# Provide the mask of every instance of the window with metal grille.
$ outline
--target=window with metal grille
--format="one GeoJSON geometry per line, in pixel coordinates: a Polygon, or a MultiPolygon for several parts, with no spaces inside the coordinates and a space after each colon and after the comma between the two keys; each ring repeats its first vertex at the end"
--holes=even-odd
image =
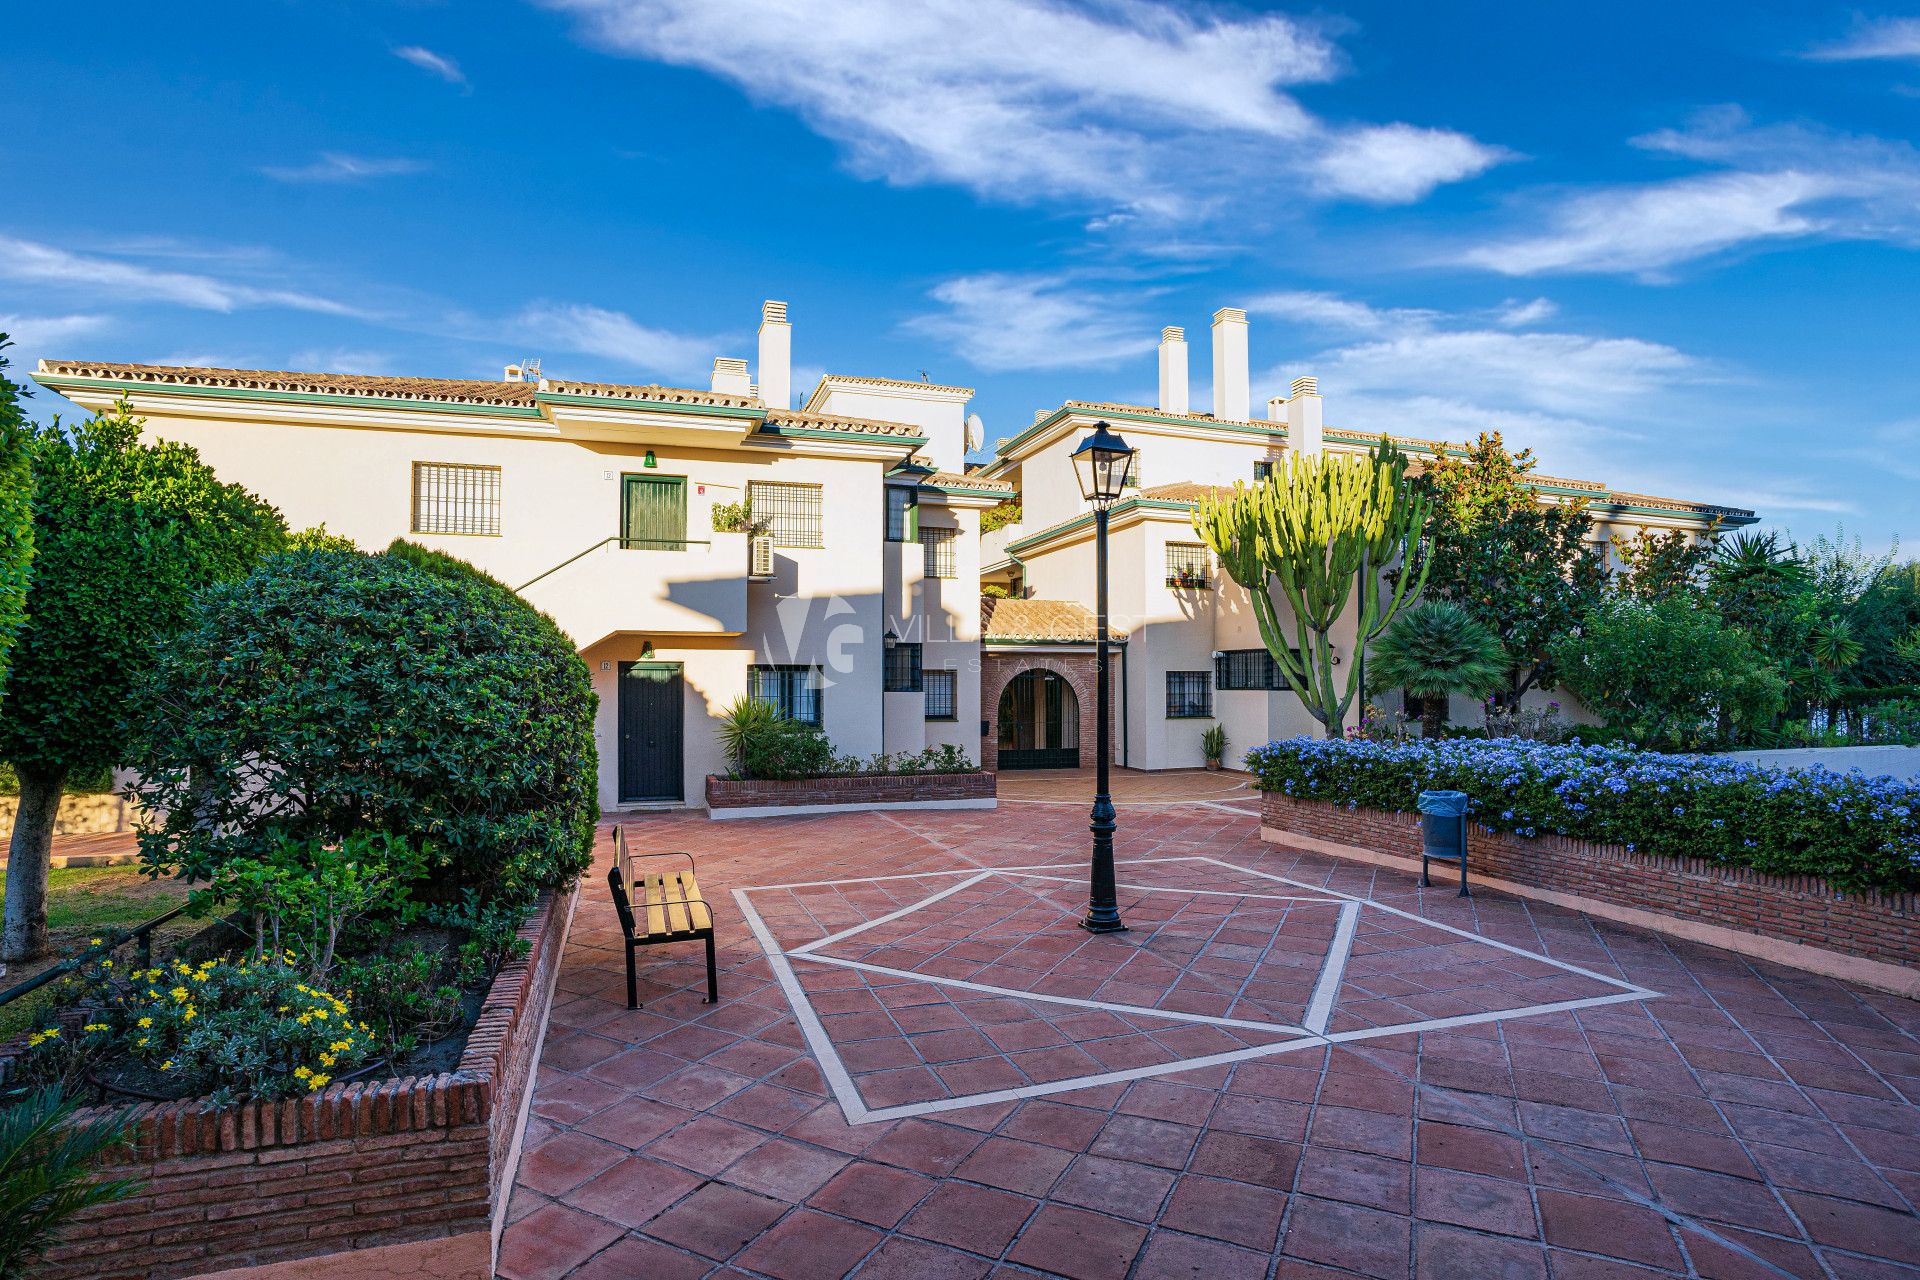
{"type": "Polygon", "coordinates": [[[767,534],[777,546],[796,548],[819,548],[824,546],[822,528],[822,490],[820,485],[759,481],[749,483],[750,506],[755,520],[763,523],[767,534]]]}
{"type": "Polygon", "coordinates": [[[1129,460],[1126,472],[1123,478],[1123,488],[1132,488],[1137,489],[1141,487],[1141,452],[1136,447],[1129,460]]]}
{"type": "Polygon", "coordinates": [[[1181,588],[1200,588],[1210,585],[1210,568],[1207,548],[1201,543],[1167,543],[1166,548],[1165,582],[1168,587],[1181,588]]]}
{"type": "Polygon", "coordinates": [[[922,648],[919,643],[897,642],[885,650],[884,681],[883,688],[885,692],[922,692],[922,648]]]}
{"type": "Polygon", "coordinates": [[[817,668],[797,665],[754,665],[749,667],[749,687],[753,698],[771,705],[785,717],[819,726],[822,722],[823,691],[820,686],[820,675],[817,668]]]}
{"type": "Polygon", "coordinates": [[[1272,460],[1258,460],[1254,462],[1253,473],[1255,482],[1262,482],[1270,478],[1274,472],[1277,464],[1272,460]]]}
{"type": "Polygon", "coordinates": [[[500,530],[501,469],[495,466],[415,462],[413,468],[412,532],[499,536],[500,530]]]}
{"type": "Polygon", "coordinates": [[[930,720],[957,720],[956,701],[956,673],[952,670],[930,670],[923,673],[925,700],[925,719],[930,720]]]}
{"type": "Polygon", "coordinates": [[[953,578],[957,576],[955,557],[955,544],[957,529],[928,527],[920,529],[920,538],[924,553],[924,576],[931,578],[953,578]]]}
{"type": "Polygon", "coordinates": [[[1212,696],[1210,673],[1203,671],[1170,671],[1166,673],[1167,718],[1203,718],[1212,716],[1212,696]]]}
{"type": "Polygon", "coordinates": [[[914,540],[917,529],[917,504],[918,496],[916,490],[889,484],[885,489],[886,499],[886,540],[893,542],[906,542],[914,540]]]}
{"type": "Polygon", "coordinates": [[[1262,648],[1221,652],[1215,659],[1215,687],[1220,690],[1278,690],[1290,688],[1278,663],[1267,649],[1262,648]]]}

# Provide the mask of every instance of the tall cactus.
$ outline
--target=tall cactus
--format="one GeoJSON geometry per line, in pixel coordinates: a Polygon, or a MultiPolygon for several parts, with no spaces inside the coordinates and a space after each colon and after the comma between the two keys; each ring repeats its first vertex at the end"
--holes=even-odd
{"type": "Polygon", "coordinates": [[[1408,458],[1385,437],[1367,454],[1294,454],[1265,481],[1250,487],[1237,482],[1231,496],[1202,499],[1193,516],[1194,526],[1236,583],[1248,591],[1264,643],[1292,688],[1329,737],[1337,736],[1361,684],[1361,662],[1349,661],[1344,681],[1335,680],[1336,649],[1330,632],[1357,595],[1355,658],[1425,586],[1429,558],[1421,540],[1432,506],[1407,479],[1408,458]],[[1290,612],[1291,644],[1274,599],[1276,585],[1290,612]]]}

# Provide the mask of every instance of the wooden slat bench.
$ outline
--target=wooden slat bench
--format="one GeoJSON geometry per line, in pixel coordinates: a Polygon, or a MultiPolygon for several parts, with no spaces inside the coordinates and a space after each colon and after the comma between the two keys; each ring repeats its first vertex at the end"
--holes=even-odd
{"type": "Polygon", "coordinates": [[[664,943],[705,940],[708,992],[705,1003],[717,1002],[717,970],[712,912],[702,897],[691,857],[683,852],[630,855],[622,826],[614,826],[615,859],[607,878],[625,940],[629,1008],[639,1008],[635,953],[639,947],[664,943]],[[642,870],[637,863],[676,858],[685,860],[685,869],[642,870]]]}

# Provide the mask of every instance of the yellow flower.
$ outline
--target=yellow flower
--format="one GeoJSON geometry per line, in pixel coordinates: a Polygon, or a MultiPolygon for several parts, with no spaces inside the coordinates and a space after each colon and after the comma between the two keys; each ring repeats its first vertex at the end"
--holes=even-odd
{"type": "Polygon", "coordinates": [[[173,1059],[167,1059],[160,1064],[160,1068],[162,1071],[171,1069],[173,1063],[173,1059]]]}
{"type": "Polygon", "coordinates": [[[192,974],[190,979],[196,982],[204,982],[208,980],[208,973],[203,969],[192,974]]]}
{"type": "Polygon", "coordinates": [[[102,945],[103,939],[100,937],[92,937],[90,940],[90,945],[95,946],[102,945]]]}
{"type": "Polygon", "coordinates": [[[103,969],[112,969],[114,966],[114,962],[110,959],[102,959],[100,964],[103,969]]]}
{"type": "Polygon", "coordinates": [[[94,1032],[108,1030],[108,1025],[103,1023],[90,1023],[83,1027],[84,1032],[94,1032]]]}
{"type": "Polygon", "coordinates": [[[329,1017],[328,1011],[324,1009],[315,1009],[312,1014],[313,1017],[323,1021],[329,1017]]]}
{"type": "Polygon", "coordinates": [[[189,1021],[197,1016],[195,1008],[190,1005],[185,1009],[183,1016],[183,1021],[189,1021]]]}
{"type": "Polygon", "coordinates": [[[146,1029],[151,1028],[153,1021],[150,1016],[143,1016],[138,1021],[138,1026],[142,1029],[146,1029]]]}
{"type": "Polygon", "coordinates": [[[323,1067],[332,1068],[335,1064],[336,1059],[334,1055],[330,1053],[322,1053],[318,1055],[318,1061],[323,1067]]]}
{"type": "Polygon", "coordinates": [[[305,1080],[313,1074],[310,1068],[303,1066],[295,1068],[293,1072],[294,1078],[305,1080]]]}
{"type": "Polygon", "coordinates": [[[136,1047],[146,1047],[150,1042],[150,1038],[146,1037],[141,1037],[136,1043],[136,1047]]]}
{"type": "Polygon", "coordinates": [[[312,1016],[304,1012],[295,1019],[301,1025],[309,1025],[312,1020],[312,1016]]]}
{"type": "Polygon", "coordinates": [[[313,1090],[317,1090],[321,1088],[330,1081],[331,1077],[325,1074],[313,1073],[308,1080],[309,1087],[313,1090]]]}
{"type": "Polygon", "coordinates": [[[157,999],[160,997],[160,993],[157,989],[149,988],[149,997],[153,999],[157,999]]]}
{"type": "Polygon", "coordinates": [[[190,998],[190,994],[184,986],[176,986],[169,991],[169,996],[177,1002],[184,1002],[190,998]]]}

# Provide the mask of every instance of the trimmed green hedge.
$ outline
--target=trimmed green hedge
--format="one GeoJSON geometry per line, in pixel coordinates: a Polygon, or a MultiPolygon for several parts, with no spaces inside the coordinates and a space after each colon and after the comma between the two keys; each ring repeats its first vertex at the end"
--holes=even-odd
{"type": "Polygon", "coordinates": [[[1655,854],[1697,858],[1783,876],[1818,875],[1838,890],[1920,892],[1920,785],[1822,769],[1780,770],[1722,758],[1669,755],[1607,746],[1546,744],[1512,739],[1393,743],[1302,738],[1273,742],[1249,752],[1246,760],[1262,788],[1305,800],[1399,812],[1414,811],[1421,790],[1460,790],[1474,798],[1473,819],[1486,827],[1527,836],[1555,833],[1655,854]]]}

